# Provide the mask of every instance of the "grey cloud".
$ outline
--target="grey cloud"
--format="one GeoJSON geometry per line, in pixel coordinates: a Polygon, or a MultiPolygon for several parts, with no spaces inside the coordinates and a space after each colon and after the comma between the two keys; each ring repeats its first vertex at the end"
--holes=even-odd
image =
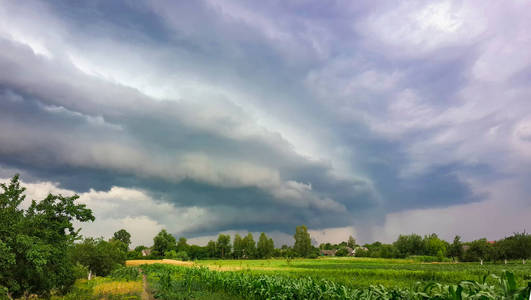
{"type": "Polygon", "coordinates": [[[0,31],[0,163],[4,168],[22,170],[29,178],[53,180],[75,191],[108,190],[114,186],[144,189],[152,198],[184,207],[195,206],[208,210],[212,217],[184,230],[190,235],[199,236],[223,230],[238,230],[291,232],[292,227],[303,222],[313,229],[355,226],[381,226],[388,214],[395,216],[400,212],[482,203],[493,191],[478,191],[477,184],[491,184],[508,177],[518,178],[529,175],[529,87],[525,86],[531,61],[520,49],[527,49],[526,29],[529,22],[519,4],[503,6],[450,2],[359,3],[309,4],[200,1],[191,3],[153,1],[130,3],[98,1],[83,4],[28,2],[18,7],[11,2],[2,2],[0,31]],[[501,33],[506,28],[515,28],[508,36],[501,33]],[[497,56],[506,52],[507,64],[497,56]]]}

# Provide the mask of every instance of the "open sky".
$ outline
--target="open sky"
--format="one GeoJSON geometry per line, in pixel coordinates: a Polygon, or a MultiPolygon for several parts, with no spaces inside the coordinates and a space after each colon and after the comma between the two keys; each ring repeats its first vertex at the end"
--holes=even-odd
{"type": "Polygon", "coordinates": [[[401,233],[437,233],[448,240],[458,233],[466,240],[481,238],[495,239],[531,228],[531,1],[164,1],[12,1],[0,0],[0,176],[2,182],[19,172],[28,189],[28,199],[39,199],[49,192],[81,195],[80,200],[95,211],[96,222],[82,226],[84,235],[108,237],[122,227],[133,234],[133,243],[151,245],[153,236],[162,228],[200,243],[220,232],[265,232],[273,235],[277,244],[290,243],[296,225],[307,224],[315,241],[339,242],[353,235],[361,242],[392,241],[401,233]]]}

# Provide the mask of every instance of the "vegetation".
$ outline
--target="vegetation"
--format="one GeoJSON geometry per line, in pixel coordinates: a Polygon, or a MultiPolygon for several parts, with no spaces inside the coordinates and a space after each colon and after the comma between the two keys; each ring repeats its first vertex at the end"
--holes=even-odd
{"type": "MultiPolygon", "coordinates": [[[[16,175],[8,184],[1,184],[0,203],[0,299],[38,296],[57,299],[138,299],[143,288],[140,268],[124,267],[125,259],[175,259],[163,261],[177,266],[141,266],[159,299],[435,299],[528,299],[531,274],[531,268],[526,262],[531,256],[531,235],[523,232],[496,241],[478,240],[463,243],[458,235],[451,244],[432,233],[423,237],[416,234],[402,235],[392,244],[375,243],[358,246],[353,236],[338,244],[321,244],[318,249],[312,245],[308,229],[304,225],[296,227],[293,248],[285,245],[275,249],[273,240],[262,232],[256,243],[251,232],[243,237],[236,234],[231,244],[231,236],[222,234],[205,246],[189,245],[184,237],[177,239],[164,229],[153,238],[153,247],[139,246],[130,251],[131,235],[124,229],[115,232],[111,239],[81,237],[73,225],[73,221],[84,222],[95,220],[91,210],[75,202],[77,196],[49,195],[41,201],[33,200],[27,209],[23,209],[24,190],[16,175]],[[333,250],[322,254],[346,257],[316,259],[323,250],[333,250]],[[79,280],[88,276],[88,280],[79,280]]],[[[137,265],[159,261],[136,260],[137,265]]]]}
{"type": "Polygon", "coordinates": [[[213,270],[228,271],[249,271],[255,274],[278,275],[295,278],[311,277],[317,280],[321,279],[330,280],[354,288],[365,288],[371,285],[382,285],[389,288],[397,287],[410,288],[418,281],[425,282],[432,281],[444,284],[456,284],[464,280],[481,280],[485,275],[492,274],[499,276],[506,270],[511,271],[519,285],[525,285],[531,278],[531,268],[528,264],[524,265],[517,261],[509,261],[508,265],[500,264],[486,263],[482,266],[478,263],[426,263],[409,259],[356,258],[347,258],[294,259],[246,260],[207,260],[195,262],[201,266],[206,266],[213,270]]]}
{"type": "Polygon", "coordinates": [[[156,288],[156,295],[161,299],[177,299],[185,293],[199,290],[213,292],[223,292],[247,299],[474,299],[528,299],[531,288],[518,286],[512,273],[507,271],[498,276],[494,275],[486,276],[480,281],[463,281],[454,285],[447,285],[430,282],[417,284],[411,288],[386,288],[382,286],[371,286],[362,289],[350,288],[344,285],[328,280],[318,280],[308,277],[296,279],[277,275],[269,275],[240,272],[227,272],[213,271],[203,267],[192,268],[162,265],[147,265],[143,267],[156,288]],[[487,279],[491,279],[495,283],[490,283],[487,279]]]}
{"type": "Polygon", "coordinates": [[[73,260],[86,267],[90,273],[93,273],[98,276],[107,276],[112,271],[125,263],[126,254],[123,250],[123,243],[114,241],[106,241],[100,238],[99,239],[87,238],[82,243],[78,243],[74,245],[71,251],[73,260]]]}
{"type": "Polygon", "coordinates": [[[77,195],[69,197],[50,194],[41,201],[32,201],[30,206],[25,210],[20,207],[25,198],[25,188],[20,186],[19,176],[15,175],[8,184],[1,184],[0,203],[0,285],[12,298],[30,294],[49,295],[52,290],[58,290],[65,291],[71,287],[75,280],[74,275],[75,264],[71,258],[69,250],[73,243],[78,237],[78,232],[73,225],[74,220],[81,222],[93,221],[94,217],[91,210],[82,204],[76,204],[77,195]]]}
{"type": "Polygon", "coordinates": [[[98,300],[102,299],[125,300],[140,300],[142,292],[142,281],[139,280],[135,281],[130,281],[118,280],[110,278],[97,277],[91,280],[82,279],[77,280],[69,293],[64,296],[53,296],[51,300],[77,300],[81,299],[86,300],[98,300]]]}

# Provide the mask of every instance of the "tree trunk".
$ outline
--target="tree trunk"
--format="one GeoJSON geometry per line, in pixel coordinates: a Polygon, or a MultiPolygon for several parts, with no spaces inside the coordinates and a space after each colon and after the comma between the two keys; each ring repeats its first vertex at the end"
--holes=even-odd
{"type": "Polygon", "coordinates": [[[90,281],[92,278],[92,272],[90,269],[88,275],[88,280],[90,281]]]}
{"type": "Polygon", "coordinates": [[[504,263],[506,266],[507,262],[507,259],[504,259],[504,263]]]}
{"type": "Polygon", "coordinates": [[[526,262],[526,260],[524,259],[522,259],[522,263],[525,264],[526,262]]]}
{"type": "Polygon", "coordinates": [[[480,264],[483,265],[483,259],[480,259],[480,264]]]}

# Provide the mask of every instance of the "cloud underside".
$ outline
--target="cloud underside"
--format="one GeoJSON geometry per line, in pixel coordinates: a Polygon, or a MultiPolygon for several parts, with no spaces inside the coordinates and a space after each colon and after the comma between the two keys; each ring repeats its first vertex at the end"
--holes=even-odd
{"type": "Polygon", "coordinates": [[[441,2],[357,5],[343,4],[337,6],[241,3],[219,1],[122,3],[95,2],[79,5],[0,1],[0,177],[6,178],[18,171],[34,190],[80,193],[82,201],[95,209],[97,221],[86,229],[90,235],[108,235],[122,227],[130,228],[139,243],[148,243],[154,232],[167,227],[173,234],[194,237],[214,235],[219,232],[271,232],[284,242],[297,224],[307,224],[319,241],[351,234],[363,239],[393,239],[400,231],[433,230],[447,236],[458,233],[460,220],[476,220],[464,234],[471,239],[489,234],[493,239],[529,227],[530,218],[520,211],[529,208],[527,180],[531,174],[531,105],[529,101],[531,72],[529,7],[526,3],[493,4],[441,2]],[[496,228],[471,215],[483,215],[509,221],[496,228]],[[500,215],[502,208],[512,213],[500,215]]]}

